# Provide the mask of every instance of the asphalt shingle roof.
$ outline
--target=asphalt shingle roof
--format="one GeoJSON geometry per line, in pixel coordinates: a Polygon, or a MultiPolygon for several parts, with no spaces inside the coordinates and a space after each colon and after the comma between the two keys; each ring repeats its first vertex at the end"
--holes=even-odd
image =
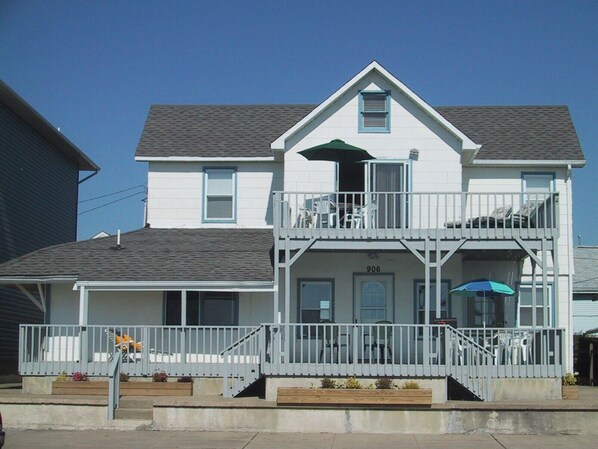
{"type": "Polygon", "coordinates": [[[475,107],[435,107],[436,110],[477,144],[483,145],[475,158],[478,160],[584,160],[584,158],[572,120],[567,106],[477,106],[475,107]]]}
{"type": "MultiPolygon", "coordinates": [[[[236,105],[215,106],[193,105],[154,105],[150,109],[135,156],[156,157],[186,156],[191,157],[268,157],[273,155],[269,145],[314,109],[317,105],[236,105]]],[[[456,106],[434,108],[442,115],[476,143],[482,145],[476,160],[585,160],[567,106],[456,106]]]]}
{"type": "Polygon", "coordinates": [[[243,105],[239,106],[219,105],[151,105],[149,112],[136,152],[136,156],[155,157],[173,156],[202,157],[269,157],[273,156],[270,146],[272,142],[314,109],[315,105],[243,105]]]}
{"type": "Polygon", "coordinates": [[[593,292],[598,293],[598,247],[582,246],[574,247],[574,262],[575,274],[573,278],[573,292],[575,293],[579,292],[588,293],[593,292]]]}
{"type": "Polygon", "coordinates": [[[116,249],[116,237],[107,237],[53,246],[36,251],[0,265],[0,277],[49,277],[74,276],[83,281],[236,281],[273,281],[273,273],[270,252],[273,246],[272,229],[155,229],[145,228],[121,235],[121,250],[116,249]]]}

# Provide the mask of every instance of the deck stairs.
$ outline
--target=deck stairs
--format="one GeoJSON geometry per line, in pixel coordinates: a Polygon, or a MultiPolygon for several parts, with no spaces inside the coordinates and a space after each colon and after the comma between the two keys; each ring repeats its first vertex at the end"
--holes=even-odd
{"type": "Polygon", "coordinates": [[[223,397],[228,398],[235,397],[241,393],[256,382],[261,378],[261,369],[262,349],[264,346],[265,330],[265,326],[259,326],[235,342],[219,354],[223,357],[225,364],[225,370],[223,378],[223,397]]]}

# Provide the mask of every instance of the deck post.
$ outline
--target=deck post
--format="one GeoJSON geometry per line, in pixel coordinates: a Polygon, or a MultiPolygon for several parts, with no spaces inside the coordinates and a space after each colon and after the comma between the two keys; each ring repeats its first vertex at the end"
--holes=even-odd
{"type": "Polygon", "coordinates": [[[89,312],[88,308],[89,298],[89,291],[83,286],[79,286],[79,315],[80,337],[80,361],[79,359],[80,372],[85,373],[87,372],[88,353],[88,333],[87,329],[89,312]]]}
{"type": "Polygon", "coordinates": [[[180,347],[181,358],[180,363],[184,366],[186,362],[186,337],[187,315],[187,290],[181,290],[181,324],[180,347]]]}
{"type": "Polygon", "coordinates": [[[532,328],[537,328],[536,306],[537,308],[537,289],[536,268],[536,264],[535,260],[531,257],[532,277],[532,298],[531,296],[532,302],[532,328]]]}
{"type": "Polygon", "coordinates": [[[431,362],[430,357],[430,314],[430,287],[431,283],[430,276],[430,241],[427,237],[424,241],[424,254],[425,280],[424,305],[425,313],[424,322],[425,326],[423,334],[423,347],[422,349],[423,353],[424,375],[429,375],[430,373],[429,367],[431,362]]]}

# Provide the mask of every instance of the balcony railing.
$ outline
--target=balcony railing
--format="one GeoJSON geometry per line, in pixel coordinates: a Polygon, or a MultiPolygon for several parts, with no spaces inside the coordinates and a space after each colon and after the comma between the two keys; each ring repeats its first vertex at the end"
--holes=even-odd
{"type": "Polygon", "coordinates": [[[557,193],[535,193],[513,192],[472,193],[468,192],[445,193],[395,192],[366,193],[362,192],[274,192],[274,227],[278,237],[305,238],[317,237],[330,238],[433,238],[437,236],[449,238],[551,238],[557,233],[559,215],[557,193]]]}

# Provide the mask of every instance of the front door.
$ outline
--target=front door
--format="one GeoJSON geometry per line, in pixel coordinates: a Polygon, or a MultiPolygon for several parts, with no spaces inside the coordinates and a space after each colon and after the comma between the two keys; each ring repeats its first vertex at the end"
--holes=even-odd
{"type": "Polygon", "coordinates": [[[388,274],[362,274],[354,276],[354,322],[368,324],[380,321],[387,321],[394,322],[393,315],[393,276],[388,274]]]}

